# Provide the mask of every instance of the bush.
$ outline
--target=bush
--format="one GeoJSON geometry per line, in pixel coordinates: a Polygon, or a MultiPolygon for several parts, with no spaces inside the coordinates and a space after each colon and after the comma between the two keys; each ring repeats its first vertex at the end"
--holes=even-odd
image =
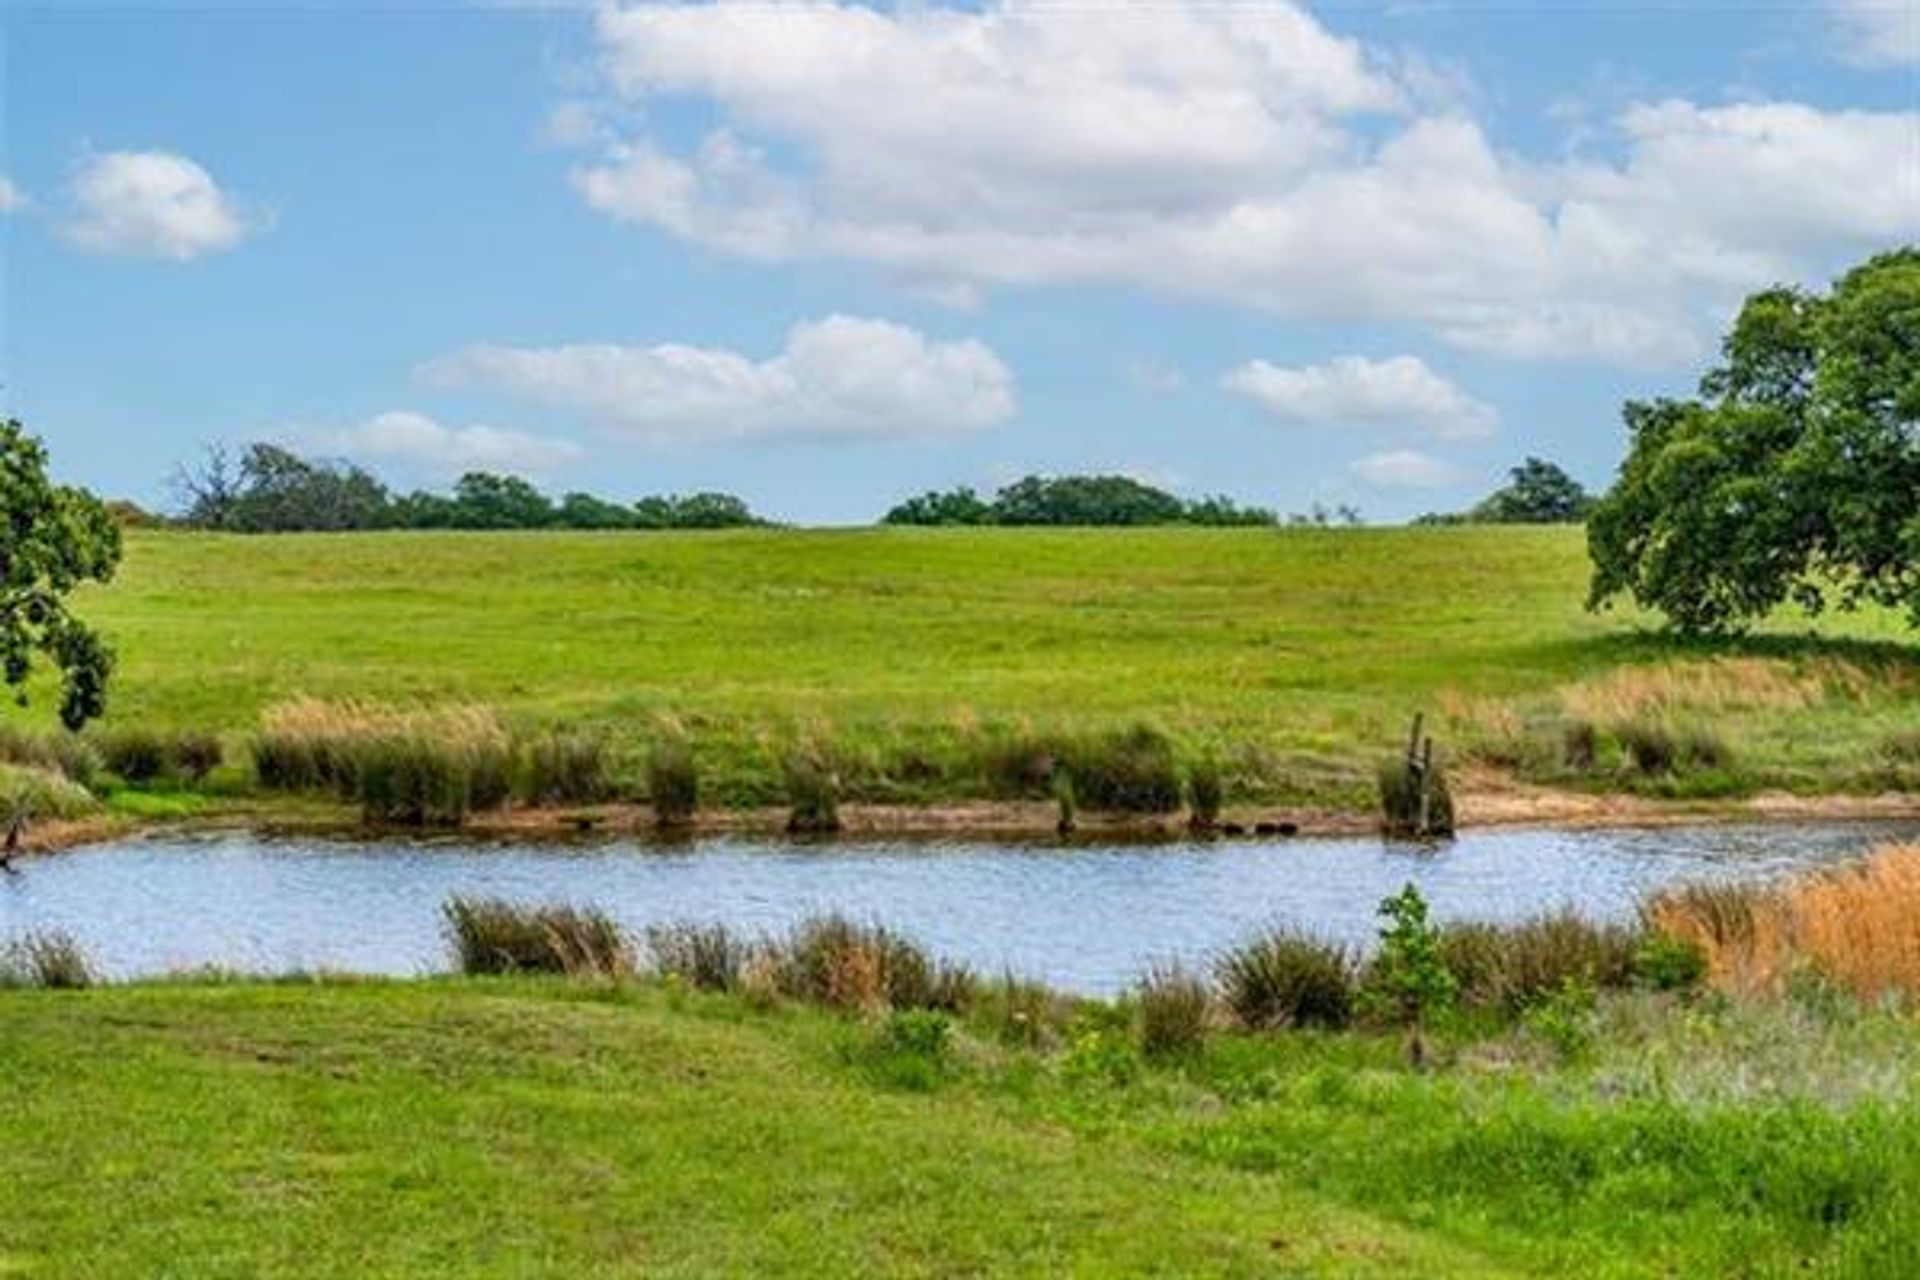
{"type": "Polygon", "coordinates": [[[1142,725],[1121,733],[1083,739],[1071,745],[1066,765],[1072,778],[1078,802],[1094,810],[1118,813],[1168,813],[1178,811],[1182,804],[1182,782],[1173,744],[1164,734],[1149,726],[1142,725]]]}
{"type": "Polygon", "coordinates": [[[740,985],[744,968],[749,958],[749,948],[723,925],[700,925],[688,922],[651,926],[646,932],[647,947],[661,975],[677,977],[699,990],[732,991],[740,985]]]}
{"type": "Polygon", "coordinates": [[[656,743],[649,755],[647,763],[647,792],[656,823],[664,827],[683,827],[691,824],[697,815],[699,803],[699,779],[694,757],[686,743],[677,738],[656,743]]]}
{"type": "Polygon", "coordinates": [[[1193,1056],[1205,1045],[1211,999],[1206,983],[1177,963],[1151,967],[1138,987],[1136,1002],[1140,1042],[1143,1053],[1150,1058],[1166,1059],[1193,1056]]]}
{"type": "Polygon", "coordinates": [[[27,934],[0,951],[0,987],[8,986],[74,990],[90,987],[98,980],[98,975],[79,944],[64,931],[51,930],[27,934]]]}
{"type": "Polygon", "coordinates": [[[595,804],[606,798],[608,791],[605,744],[599,738],[577,733],[561,731],[548,734],[537,739],[527,748],[523,777],[523,795],[532,804],[595,804]]]}
{"type": "Polygon", "coordinates": [[[1634,973],[1639,980],[1654,990],[1669,992],[1687,992],[1695,990],[1706,980],[1709,959],[1699,943],[1657,932],[1644,936],[1634,959],[1634,973]]]}
{"type": "Polygon", "coordinates": [[[1213,829],[1218,823],[1224,804],[1224,779],[1218,762],[1209,757],[1196,763],[1189,771],[1187,788],[1192,827],[1203,831],[1213,829]]]}
{"type": "Polygon", "coordinates": [[[166,742],[157,732],[129,727],[104,734],[98,740],[99,754],[106,768],[126,783],[135,786],[143,786],[159,780],[168,772],[168,750],[166,742]]]}
{"type": "Polygon", "coordinates": [[[572,976],[613,976],[631,972],[630,948],[623,931],[610,918],[595,910],[562,906],[524,906],[497,899],[453,898],[444,905],[443,914],[458,971],[468,975],[494,975],[520,973],[557,973],[572,976]]]}
{"type": "Polygon", "coordinates": [[[1377,914],[1385,921],[1379,933],[1380,943],[1362,981],[1363,1001],[1383,1018],[1418,1029],[1433,1017],[1449,1008],[1459,993],[1459,981],[1448,966],[1441,947],[1439,931],[1430,922],[1427,902],[1410,881],[1400,892],[1381,901],[1377,914]]]}
{"type": "Polygon", "coordinates": [[[202,731],[186,731],[177,735],[171,744],[171,752],[174,768],[179,775],[190,783],[199,784],[224,762],[224,752],[220,738],[214,734],[202,731]]]}
{"type": "Polygon", "coordinates": [[[1215,962],[1215,975],[1227,1006],[1241,1025],[1253,1030],[1311,1026],[1339,1028],[1348,1024],[1353,1012],[1355,961],[1343,946],[1283,929],[1274,929],[1225,953],[1215,962]]]}
{"type": "Polygon", "coordinates": [[[788,758],[785,772],[786,788],[791,808],[787,829],[791,834],[831,834],[841,829],[838,807],[840,778],[821,760],[812,754],[796,754],[788,758]]]}

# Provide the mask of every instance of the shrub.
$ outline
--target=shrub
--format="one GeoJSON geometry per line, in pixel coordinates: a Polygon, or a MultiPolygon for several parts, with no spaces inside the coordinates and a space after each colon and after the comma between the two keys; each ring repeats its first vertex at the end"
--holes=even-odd
{"type": "Polygon", "coordinates": [[[71,990],[88,988],[96,983],[98,975],[79,944],[67,933],[57,930],[28,933],[0,951],[0,986],[16,986],[71,990]]]}
{"type": "Polygon", "coordinates": [[[186,731],[177,735],[170,745],[174,768],[181,777],[192,783],[199,784],[224,762],[224,752],[220,738],[212,733],[201,731],[186,731]]]}
{"type": "Polygon", "coordinates": [[[1706,953],[1697,942],[1655,932],[1645,935],[1634,957],[1634,973],[1640,981],[1655,991],[1686,992],[1696,990],[1706,980],[1708,965],[1706,953]]]}
{"type": "Polygon", "coordinates": [[[1181,809],[1182,783],[1173,743],[1161,731],[1142,724],[1124,732],[1083,739],[1070,745],[1067,763],[1078,802],[1098,811],[1121,813],[1170,813],[1181,809]]]}
{"type": "Polygon", "coordinates": [[[785,772],[786,788],[791,808],[787,828],[791,834],[830,834],[840,830],[838,775],[819,758],[810,754],[796,754],[788,758],[785,772]]]}
{"type": "Polygon", "coordinates": [[[1377,910],[1384,923],[1379,933],[1380,945],[1366,971],[1362,986],[1365,1002],[1387,1019],[1418,1029],[1451,1005],[1459,992],[1459,981],[1448,966],[1440,944],[1440,933],[1430,921],[1427,902],[1410,881],[1399,893],[1383,900],[1377,910]]]}
{"type": "Polygon", "coordinates": [[[157,733],[147,729],[127,728],[104,734],[98,739],[99,754],[106,768],[129,785],[142,786],[157,781],[168,772],[168,751],[166,741],[157,733]]]}
{"type": "Polygon", "coordinates": [[[606,798],[608,791],[605,744],[600,738],[578,733],[561,731],[547,734],[535,740],[527,749],[523,775],[523,795],[532,804],[594,804],[606,798]]]}
{"type": "Polygon", "coordinates": [[[1224,804],[1224,779],[1218,762],[1210,757],[1197,761],[1189,771],[1187,788],[1192,827],[1198,830],[1211,830],[1218,824],[1224,804]]]}
{"type": "Polygon", "coordinates": [[[517,973],[558,973],[573,976],[612,976],[631,972],[630,950],[624,933],[614,921],[597,910],[564,906],[524,906],[497,899],[453,898],[443,906],[443,915],[459,973],[470,975],[493,975],[517,973]]]}
{"type": "Polygon", "coordinates": [[[1341,1028],[1349,1022],[1353,1011],[1355,961],[1343,946],[1283,929],[1274,929],[1227,952],[1215,962],[1215,974],[1228,1008],[1243,1026],[1255,1030],[1310,1026],[1341,1028]]]}
{"type": "Polygon", "coordinates": [[[1139,986],[1136,1002],[1141,1049],[1147,1057],[1164,1059],[1191,1056],[1203,1047],[1208,1027],[1210,993],[1204,981],[1177,963],[1157,965],[1149,969],[1139,986]]]}
{"type": "Polygon", "coordinates": [[[664,827],[683,827],[694,821],[699,805],[699,781],[697,768],[691,750],[684,741],[676,738],[656,743],[647,760],[647,792],[656,823],[664,827]]]}
{"type": "Polygon", "coordinates": [[[741,983],[744,969],[750,957],[747,945],[721,924],[675,923],[650,927],[646,932],[647,947],[661,975],[677,977],[698,989],[717,991],[734,991],[741,983]]]}

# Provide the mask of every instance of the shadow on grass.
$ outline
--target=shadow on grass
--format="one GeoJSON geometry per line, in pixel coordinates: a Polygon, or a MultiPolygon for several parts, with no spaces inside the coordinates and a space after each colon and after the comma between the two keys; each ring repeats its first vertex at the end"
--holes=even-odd
{"type": "Polygon", "coordinates": [[[1515,647],[1514,655],[1526,664],[1585,673],[1661,661],[1754,658],[1785,660],[1833,659],[1849,663],[1885,680],[1920,680],[1920,634],[1912,642],[1814,634],[1758,633],[1727,637],[1691,637],[1650,627],[1608,634],[1552,640],[1515,647]]]}

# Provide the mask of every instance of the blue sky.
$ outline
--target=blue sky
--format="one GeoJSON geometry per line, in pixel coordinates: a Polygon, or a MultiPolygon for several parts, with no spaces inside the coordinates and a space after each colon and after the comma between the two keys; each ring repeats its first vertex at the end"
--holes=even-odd
{"type": "Polygon", "coordinates": [[[0,153],[5,407],[49,441],[62,475],[114,494],[163,503],[168,470],[207,442],[270,439],[366,463],[398,486],[441,485],[469,466],[528,471],[556,493],[729,489],[787,520],[863,522],[909,491],[965,483],[988,489],[1027,471],[1108,470],[1287,510],[1349,501],[1379,521],[1470,502],[1525,453],[1544,454],[1599,485],[1620,456],[1619,400],[1688,389],[1738,297],[1777,278],[1816,285],[1873,250],[1920,238],[1920,9],[1836,0],[1825,4],[1002,6],[883,8],[11,5],[4,11],[4,153],[0,153]]]}

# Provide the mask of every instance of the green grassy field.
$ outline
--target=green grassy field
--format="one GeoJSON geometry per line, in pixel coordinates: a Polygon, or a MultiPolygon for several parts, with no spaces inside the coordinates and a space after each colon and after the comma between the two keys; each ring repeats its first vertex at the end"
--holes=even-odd
{"type": "Polygon", "coordinates": [[[769,1010],[665,986],[453,979],[395,984],[166,984],[61,992],[0,992],[0,1276],[1056,1275],[1641,1276],[1910,1274],[1920,1236],[1920,1077],[1910,1027],[1892,1017],[1829,1006],[1650,1008],[1642,996],[1606,1006],[1594,1056],[1568,1061],[1526,1030],[1447,1045],[1438,1068],[1413,1071],[1391,1034],[1224,1036],[1187,1066],[1146,1066],[1091,1030],[1063,1049],[1014,1051],[972,1026],[934,1077],[900,1075],[867,1023],[789,1005],[769,1010]]]}
{"type": "Polygon", "coordinates": [[[776,800],[780,756],[797,739],[832,742],[856,799],[963,799],[979,789],[961,763],[969,742],[1000,731],[1087,732],[1151,721],[1191,752],[1222,754],[1243,797],[1367,803],[1375,761],[1399,741],[1412,711],[1430,712],[1451,752],[1566,786],[1729,791],[1776,785],[1807,791],[1872,789],[1912,781],[1887,744],[1920,719],[1920,648],[1888,613],[1775,621],[1762,636],[1735,646],[1684,646],[1633,615],[1585,613],[1586,552],[1578,529],[1482,528],[1312,531],[1167,529],[754,531],[708,534],[409,534],[248,538],[135,532],[117,583],[85,592],[82,612],[103,626],[122,655],[109,725],[213,728],[239,740],[269,704],[300,694],[388,703],[483,703],[526,725],[572,724],[604,731],[635,755],[668,724],[689,732],[721,801],[776,800]],[[1558,740],[1572,718],[1597,719],[1604,736],[1615,713],[1702,722],[1725,739],[1733,760],[1692,783],[1640,779],[1603,761],[1575,776],[1560,766],[1558,740]]]}

